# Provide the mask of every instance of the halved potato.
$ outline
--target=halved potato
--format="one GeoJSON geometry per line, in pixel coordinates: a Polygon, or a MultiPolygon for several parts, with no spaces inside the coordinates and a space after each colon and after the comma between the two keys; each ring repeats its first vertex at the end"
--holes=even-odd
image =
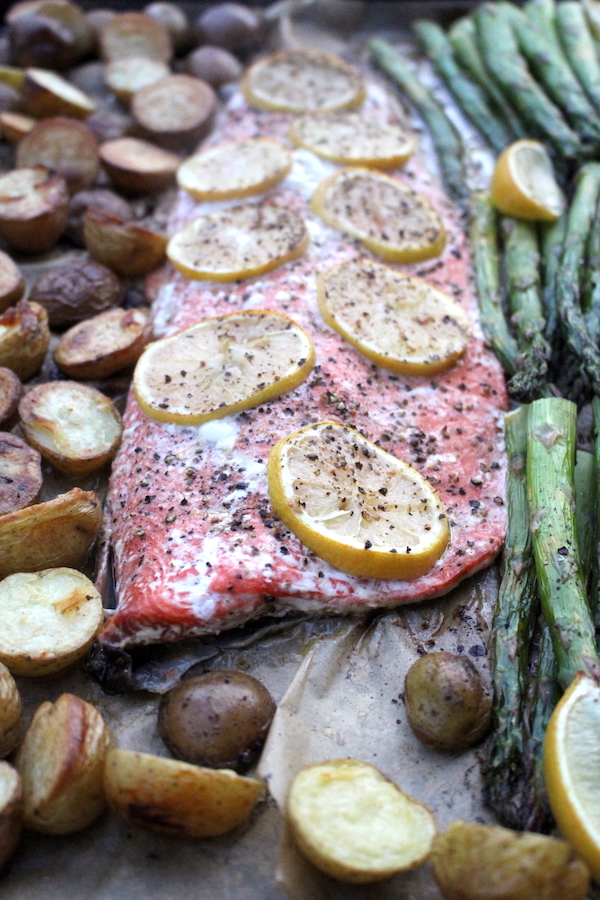
{"type": "Polygon", "coordinates": [[[83,226],[85,214],[89,208],[95,208],[116,216],[121,221],[134,220],[134,210],[128,201],[113,191],[105,188],[91,188],[74,194],[70,201],[68,219],[65,234],[73,243],[80,247],[84,246],[83,226]]]}
{"type": "Polygon", "coordinates": [[[129,104],[133,95],[139,90],[171,73],[169,67],[164,61],[143,56],[128,56],[111,60],[106,64],[105,79],[108,89],[125,105],[129,104]]]}
{"type": "Polygon", "coordinates": [[[23,100],[26,113],[37,118],[42,118],[52,116],[67,116],[78,119],[86,119],[96,108],[95,103],[82,91],[56,73],[45,69],[32,67],[26,69],[23,90],[23,100]]]}
{"type": "Polygon", "coordinates": [[[0,317],[0,366],[6,367],[14,371],[21,380],[25,381],[34,375],[41,366],[50,342],[50,335],[47,312],[42,306],[34,302],[22,300],[15,306],[9,307],[0,317]]]}
{"type": "Polygon", "coordinates": [[[127,193],[145,193],[161,191],[175,181],[175,175],[181,163],[180,157],[149,142],[129,137],[126,137],[106,142],[99,148],[102,164],[117,187],[127,193]]]}
{"type": "Polygon", "coordinates": [[[0,871],[4,867],[16,849],[21,836],[23,820],[23,789],[21,777],[15,768],[5,761],[0,761],[0,871]]]}
{"type": "Polygon", "coordinates": [[[100,630],[104,618],[102,600],[93,583],[82,573],[72,568],[60,567],[29,573],[20,572],[8,576],[0,582],[0,659],[12,673],[28,676],[41,676],[55,674],[69,667],[82,658],[100,630]]]}
{"type": "Polygon", "coordinates": [[[371,764],[354,759],[339,759],[303,767],[293,780],[287,802],[287,816],[298,847],[315,866],[335,878],[352,883],[368,883],[382,880],[419,866],[429,855],[436,830],[434,815],[422,804],[405,793],[371,764]]]}
{"type": "Polygon", "coordinates": [[[35,502],[41,491],[43,480],[40,454],[16,435],[9,432],[0,432],[0,515],[24,508],[35,502]]]}
{"type": "Polygon", "coordinates": [[[95,492],[76,488],[51,500],[33,505],[21,510],[0,516],[0,579],[14,573],[39,571],[52,566],[77,566],[81,564],[98,534],[102,521],[102,507],[95,492]]]}
{"type": "Polygon", "coordinates": [[[11,144],[16,144],[29,133],[36,124],[37,120],[30,116],[15,112],[4,112],[0,114],[0,130],[3,137],[11,144]]]}
{"type": "MultiPolygon", "coordinates": [[[[20,695],[15,681],[9,670],[4,664],[0,663],[0,757],[6,757],[13,751],[19,742],[21,732],[22,704],[20,695]]],[[[3,843],[0,839],[0,848],[3,843]]]]}
{"type": "Polygon", "coordinates": [[[66,225],[69,197],[65,180],[59,175],[52,174],[42,166],[15,169],[0,176],[0,235],[11,248],[27,254],[46,252],[56,244],[66,225]]]}
{"type": "Polygon", "coordinates": [[[108,803],[130,823],[155,831],[185,837],[208,837],[222,835],[241,824],[249,815],[258,800],[263,798],[266,791],[262,782],[225,769],[216,770],[204,768],[180,761],[122,749],[111,749],[107,755],[104,786],[108,803]]]}
{"type": "Polygon", "coordinates": [[[108,268],[93,260],[84,257],[72,259],[64,264],[46,268],[33,285],[29,296],[30,300],[40,304],[47,311],[49,323],[52,328],[64,328],[120,304],[123,298],[124,288],[119,278],[108,268]]]}
{"type": "Polygon", "coordinates": [[[25,289],[25,282],[22,274],[19,268],[9,255],[0,250],[0,312],[4,311],[10,306],[18,302],[23,296],[25,289]]]}
{"type": "Polygon", "coordinates": [[[110,399],[94,388],[74,382],[58,381],[36,385],[20,400],[19,411],[22,431],[27,441],[41,453],[54,467],[68,475],[84,475],[96,470],[113,458],[119,443],[122,429],[120,416],[110,399]]]}
{"type": "Polygon", "coordinates": [[[97,818],[106,806],[102,781],[105,758],[112,741],[110,732],[99,711],[91,704],[72,694],[63,693],[55,703],[45,702],[37,709],[20,747],[15,762],[23,781],[24,805],[24,822],[30,829],[49,834],[69,834],[83,829],[97,818]]]}
{"type": "Polygon", "coordinates": [[[8,429],[16,423],[18,405],[22,392],[23,387],[19,378],[12,370],[6,367],[0,367],[0,427],[8,429]]]}
{"type": "Polygon", "coordinates": [[[84,242],[91,255],[100,262],[123,277],[135,277],[146,274],[159,265],[165,258],[167,241],[165,236],[134,221],[123,222],[119,217],[98,209],[89,208],[84,219],[84,242]]]}
{"type": "Polygon", "coordinates": [[[128,310],[119,308],[106,311],[74,326],[62,336],[54,355],[57,364],[69,377],[77,379],[97,379],[106,377],[136,362],[152,335],[152,328],[148,310],[135,308],[128,310]]]}
{"type": "Polygon", "coordinates": [[[83,122],[62,116],[56,116],[42,120],[34,126],[18,145],[16,153],[16,162],[18,167],[27,167],[40,165],[64,177],[71,194],[81,190],[94,182],[99,168],[99,155],[98,142],[95,135],[83,122]]]}
{"type": "Polygon", "coordinates": [[[106,24],[100,34],[101,53],[105,60],[121,59],[125,57],[142,56],[167,62],[173,57],[173,45],[168,31],[163,25],[144,13],[136,11],[115,14],[106,24]]]}
{"type": "Polygon", "coordinates": [[[158,81],[143,88],[134,95],[131,102],[131,111],[136,121],[152,139],[161,146],[175,150],[184,149],[199,142],[211,129],[217,104],[215,92],[207,83],[191,76],[181,74],[167,75],[158,81]]]}

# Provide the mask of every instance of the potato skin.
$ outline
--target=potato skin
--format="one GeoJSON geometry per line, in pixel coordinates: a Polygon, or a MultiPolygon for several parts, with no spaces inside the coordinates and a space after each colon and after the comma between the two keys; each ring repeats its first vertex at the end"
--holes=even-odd
{"type": "Polygon", "coordinates": [[[22,701],[15,680],[6,666],[0,662],[0,757],[6,757],[14,750],[20,740],[22,720],[22,701]]]}
{"type": "Polygon", "coordinates": [[[233,671],[214,671],[182,681],[163,697],[159,710],[158,727],[163,741],[176,757],[200,765],[217,768],[230,768],[241,772],[254,761],[262,747],[275,711],[275,702],[266,688],[256,679],[244,673],[233,671]]]}
{"type": "Polygon", "coordinates": [[[16,306],[8,308],[0,318],[0,324],[7,329],[0,337],[0,366],[11,369],[23,382],[37,373],[42,364],[50,342],[50,334],[47,314],[43,307],[36,303],[21,299],[16,306]]]}
{"type": "Polygon", "coordinates": [[[435,878],[446,900],[546,900],[583,900],[589,887],[590,875],[586,865],[565,841],[539,834],[515,832],[505,828],[457,821],[444,833],[434,839],[431,861],[435,878]]]}
{"type": "Polygon", "coordinates": [[[2,870],[13,854],[18,844],[21,835],[23,819],[23,787],[20,775],[10,764],[4,761],[0,761],[0,871],[2,870]]]}
{"type": "Polygon", "coordinates": [[[409,723],[417,738],[425,744],[438,750],[449,752],[456,752],[466,749],[482,738],[489,728],[491,709],[491,695],[477,669],[468,657],[445,652],[436,652],[420,657],[408,670],[405,681],[405,704],[409,723]]]}
{"type": "Polygon", "coordinates": [[[38,498],[42,488],[43,478],[41,468],[41,456],[36,450],[32,448],[16,435],[9,432],[0,431],[0,489],[0,515],[29,506],[38,498]]]}
{"type": "Polygon", "coordinates": [[[54,268],[43,274],[32,288],[30,299],[39,304],[47,311],[50,327],[59,328],[74,324],[121,303],[124,291],[121,281],[110,269],[93,260],[83,260],[54,268]]]}

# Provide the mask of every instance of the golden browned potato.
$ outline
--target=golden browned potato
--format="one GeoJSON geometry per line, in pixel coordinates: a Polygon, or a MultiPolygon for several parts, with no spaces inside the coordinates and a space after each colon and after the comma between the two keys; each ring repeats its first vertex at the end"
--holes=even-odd
{"type": "Polygon", "coordinates": [[[351,883],[366,883],[379,881],[419,866],[429,855],[436,828],[434,816],[423,804],[404,793],[371,764],[351,759],[337,759],[307,766],[299,771],[292,782],[287,803],[287,816],[295,840],[300,850],[315,866],[336,879],[351,883]]]}
{"type": "Polygon", "coordinates": [[[22,298],[25,288],[25,282],[20,270],[9,255],[0,250],[0,312],[4,312],[8,307],[16,303],[22,298]]]}
{"type": "Polygon", "coordinates": [[[95,492],[76,488],[51,500],[33,505],[21,510],[0,516],[0,579],[14,573],[38,571],[50,567],[77,566],[81,564],[98,534],[102,520],[102,507],[95,492]]]}
{"type": "Polygon", "coordinates": [[[37,166],[29,168],[15,169],[0,176],[0,235],[11,248],[26,254],[42,253],[52,248],[56,244],[66,225],[69,198],[66,182],[61,176],[49,173],[44,167],[37,166]]]}
{"type": "Polygon", "coordinates": [[[242,770],[255,760],[263,745],[276,708],[275,703],[268,690],[258,680],[243,672],[218,670],[183,680],[164,696],[159,709],[158,726],[162,739],[174,755],[189,762],[210,767],[242,770]]]}
{"type": "Polygon", "coordinates": [[[122,749],[112,749],[107,755],[104,786],[108,803],[127,821],[154,831],[185,837],[208,837],[222,835],[236,827],[247,819],[255,805],[265,795],[262,781],[239,775],[233,771],[202,768],[180,761],[122,749]]]}
{"type": "Polygon", "coordinates": [[[18,144],[32,129],[38,121],[32,117],[16,112],[2,112],[0,115],[0,131],[3,137],[11,144],[18,144]]]}
{"type": "Polygon", "coordinates": [[[83,122],[62,116],[54,116],[38,122],[19,143],[16,152],[16,165],[22,168],[40,165],[62,176],[65,180],[70,193],[74,193],[85,188],[94,182],[99,169],[99,151],[97,137],[83,122]]]}
{"type": "Polygon", "coordinates": [[[127,56],[143,56],[169,62],[173,55],[173,45],[169,33],[164,25],[142,12],[135,11],[120,13],[110,19],[105,25],[100,34],[100,42],[101,54],[105,60],[121,59],[127,56]]]}
{"type": "Polygon", "coordinates": [[[147,193],[160,191],[174,183],[177,170],[181,163],[180,157],[153,144],[134,138],[126,137],[104,143],[100,151],[102,163],[114,184],[125,193],[147,193]]]}
{"type": "Polygon", "coordinates": [[[0,660],[15,674],[35,677],[57,673],[69,667],[83,657],[102,626],[104,617],[101,597],[94,585],[85,575],[75,569],[60,567],[33,573],[15,573],[0,581],[0,660]]]}
{"type": "Polygon", "coordinates": [[[56,381],[37,385],[25,394],[18,405],[21,428],[28,443],[39,451],[56,469],[69,475],[83,475],[95,471],[112,459],[120,441],[122,428],[120,415],[110,399],[94,388],[71,381],[56,381]]]}
{"type": "Polygon", "coordinates": [[[146,274],[156,267],[165,259],[167,240],[165,236],[134,221],[123,222],[120,218],[98,209],[89,208],[85,216],[83,229],[85,245],[94,258],[123,277],[134,277],[146,274]]]}
{"type": "Polygon", "coordinates": [[[50,335],[47,312],[38,303],[22,300],[15,306],[9,307],[0,317],[0,366],[11,369],[21,380],[25,381],[34,375],[41,366],[50,342],[50,335]]]}
{"type": "MultiPolygon", "coordinates": [[[[130,203],[112,190],[101,188],[91,188],[77,193],[71,198],[65,235],[78,246],[84,247],[83,223],[85,214],[89,208],[99,209],[115,216],[122,221],[134,219],[134,211],[130,203]]],[[[90,313],[103,311],[98,309],[90,313]]]]}
{"type": "Polygon", "coordinates": [[[183,52],[190,46],[192,39],[190,23],[184,10],[175,3],[164,0],[157,0],[144,8],[143,12],[165,27],[171,38],[175,52],[179,54],[183,52]]]}
{"type": "Polygon", "coordinates": [[[45,702],[37,709],[17,754],[15,763],[23,781],[24,803],[24,821],[27,827],[48,834],[69,834],[83,829],[97,818],[104,809],[103,770],[106,756],[112,742],[110,732],[99,711],[92,705],[72,694],[66,693],[61,695],[55,703],[45,702]]]}
{"type": "Polygon", "coordinates": [[[40,454],[16,435],[9,432],[0,432],[0,515],[24,508],[35,502],[41,491],[43,480],[40,454]]]}
{"type": "Polygon", "coordinates": [[[105,74],[105,79],[107,87],[123,104],[128,105],[135,92],[148,85],[170,74],[170,68],[165,62],[143,56],[127,56],[109,61],[106,65],[105,74]]]}
{"type": "Polygon", "coordinates": [[[238,59],[231,53],[223,48],[214,46],[204,45],[193,50],[187,57],[185,63],[187,73],[208,83],[214,88],[218,88],[224,84],[238,80],[241,76],[243,68],[238,59]]]}
{"type": "Polygon", "coordinates": [[[196,144],[209,133],[212,126],[216,109],[216,96],[209,84],[191,76],[180,74],[173,74],[143,88],[134,95],[131,102],[131,111],[136,121],[151,139],[163,147],[173,150],[182,150],[196,144]]]}
{"type": "Polygon", "coordinates": [[[442,651],[427,654],[421,657],[409,668],[405,680],[405,704],[409,723],[416,736],[425,744],[441,751],[456,752],[463,750],[480,740],[489,729],[491,710],[491,693],[474,664],[465,656],[442,651]]]}
{"type": "Polygon", "coordinates": [[[590,875],[586,865],[565,841],[539,834],[518,832],[500,827],[457,821],[444,833],[436,837],[431,854],[431,861],[435,878],[446,900],[541,900],[583,900],[588,891],[590,875]]]}
{"type": "Polygon", "coordinates": [[[10,429],[16,423],[18,406],[23,388],[21,382],[15,372],[6,367],[0,367],[0,428],[10,429]]]}
{"type": "Polygon", "coordinates": [[[97,379],[104,378],[135,363],[152,336],[152,327],[148,310],[140,308],[126,309],[119,308],[106,311],[74,326],[62,336],[54,355],[55,360],[60,369],[71,378],[80,379],[97,379]]]}
{"type": "Polygon", "coordinates": [[[0,761],[0,870],[4,867],[16,849],[21,835],[23,820],[23,790],[21,777],[15,768],[4,761],[0,761]]]}
{"type": "Polygon", "coordinates": [[[89,96],[55,72],[44,69],[32,67],[25,70],[25,79],[23,89],[23,97],[24,109],[26,113],[36,118],[42,118],[54,116],[64,116],[80,119],[85,119],[95,111],[96,106],[89,96]]]}
{"type": "Polygon", "coordinates": [[[19,742],[21,733],[22,713],[22,701],[15,681],[9,670],[4,664],[0,663],[0,757],[6,757],[13,751],[19,742]]]}

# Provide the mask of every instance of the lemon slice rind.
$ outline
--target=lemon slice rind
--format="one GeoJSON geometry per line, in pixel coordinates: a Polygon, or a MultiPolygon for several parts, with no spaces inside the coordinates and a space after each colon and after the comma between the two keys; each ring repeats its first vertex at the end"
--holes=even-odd
{"type": "Polygon", "coordinates": [[[274,54],[258,61],[249,67],[240,83],[241,90],[248,103],[259,110],[299,113],[321,110],[349,109],[358,107],[365,98],[364,80],[360,72],[337,57],[332,55],[305,50],[291,50],[274,54]]]}
{"type": "Polygon", "coordinates": [[[356,238],[376,255],[389,262],[400,263],[414,263],[439,256],[445,246],[446,232],[440,218],[426,197],[416,192],[400,181],[376,170],[359,167],[342,169],[322,181],[311,197],[311,208],[327,224],[356,238]]]}
{"type": "Polygon", "coordinates": [[[292,164],[292,154],[280,141],[269,138],[250,138],[218,145],[191,156],[180,165],[177,174],[178,185],[198,200],[208,202],[244,198],[264,193],[279,184],[290,171],[292,164]]]}
{"type": "Polygon", "coordinates": [[[346,166],[368,166],[385,169],[403,166],[415,150],[416,139],[397,123],[375,123],[356,111],[341,111],[332,113],[307,114],[299,117],[291,124],[288,134],[289,139],[296,145],[332,162],[346,166]]]}
{"type": "Polygon", "coordinates": [[[422,279],[408,275],[371,259],[357,259],[338,264],[317,277],[317,294],[320,311],[326,323],[375,364],[396,373],[408,375],[432,375],[451,367],[465,354],[470,337],[469,321],[462,307],[450,296],[422,279]]]}
{"type": "Polygon", "coordinates": [[[167,256],[174,266],[190,279],[226,282],[253,277],[272,270],[304,253],[309,243],[309,234],[303,219],[292,210],[269,205],[248,204],[208,213],[193,220],[173,235],[167,246],[167,256]]]}
{"type": "Polygon", "coordinates": [[[443,553],[449,541],[448,522],[439,498],[427,480],[410,465],[386,452],[351,428],[332,421],[324,421],[301,429],[281,439],[272,447],[267,466],[269,494],[275,512],[296,537],[319,557],[341,571],[360,577],[407,580],[417,578],[430,570],[443,553]]]}
{"type": "Polygon", "coordinates": [[[208,319],[172,336],[154,342],[146,347],[136,366],[133,381],[134,393],[139,406],[146,415],[159,421],[183,424],[198,425],[258,406],[298,387],[307,377],[315,363],[315,351],[311,338],[300,326],[287,316],[269,311],[251,310],[208,319]]]}
{"type": "Polygon", "coordinates": [[[508,146],[501,154],[496,163],[491,184],[491,200],[495,207],[504,214],[522,219],[536,221],[555,221],[565,208],[565,200],[555,178],[551,159],[543,143],[534,140],[522,139],[508,146]]]}

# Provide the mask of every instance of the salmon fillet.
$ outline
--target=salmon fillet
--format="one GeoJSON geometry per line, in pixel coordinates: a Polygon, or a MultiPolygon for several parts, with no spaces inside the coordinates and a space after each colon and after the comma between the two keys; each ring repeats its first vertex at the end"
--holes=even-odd
{"type": "MultiPolygon", "coordinates": [[[[312,239],[304,256],[258,278],[234,283],[190,282],[168,265],[151,279],[155,336],[168,336],[209,316],[254,308],[286,313],[312,335],[318,362],[308,379],[297,389],[255,409],[199,426],[163,425],[144,416],[131,393],[125,410],[123,442],[113,467],[107,508],[106,539],[113,551],[117,607],[102,631],[101,641],[110,646],[151,643],[219,632],[261,616],[301,612],[318,615],[354,613],[442,596],[466,577],[491,564],[503,544],[505,529],[502,411],[508,407],[504,379],[498,362],[482,341],[471,281],[469,251],[459,217],[419,158],[412,159],[397,176],[426,195],[440,214],[449,233],[446,250],[429,263],[401,267],[424,278],[457,298],[469,315],[474,333],[464,358],[450,370],[432,378],[399,376],[376,367],[323,323],[316,302],[316,273],[342,261],[368,255],[358,242],[326,226],[310,211],[309,199],[316,185],[336,168],[304,150],[295,150],[293,171],[280,186],[256,202],[287,206],[303,214],[312,239]],[[312,554],[273,514],[267,489],[266,464],[271,447],[281,436],[327,418],[352,426],[390,452],[414,465],[435,487],[451,523],[451,542],[428,574],[411,581],[363,579],[341,572],[312,554]]],[[[288,115],[251,111],[237,94],[228,105],[207,145],[260,134],[284,137],[290,122],[288,115]]],[[[392,121],[399,112],[381,84],[371,83],[364,114],[392,121]]],[[[175,203],[170,224],[171,233],[207,208],[182,192],[175,203]]]]}

